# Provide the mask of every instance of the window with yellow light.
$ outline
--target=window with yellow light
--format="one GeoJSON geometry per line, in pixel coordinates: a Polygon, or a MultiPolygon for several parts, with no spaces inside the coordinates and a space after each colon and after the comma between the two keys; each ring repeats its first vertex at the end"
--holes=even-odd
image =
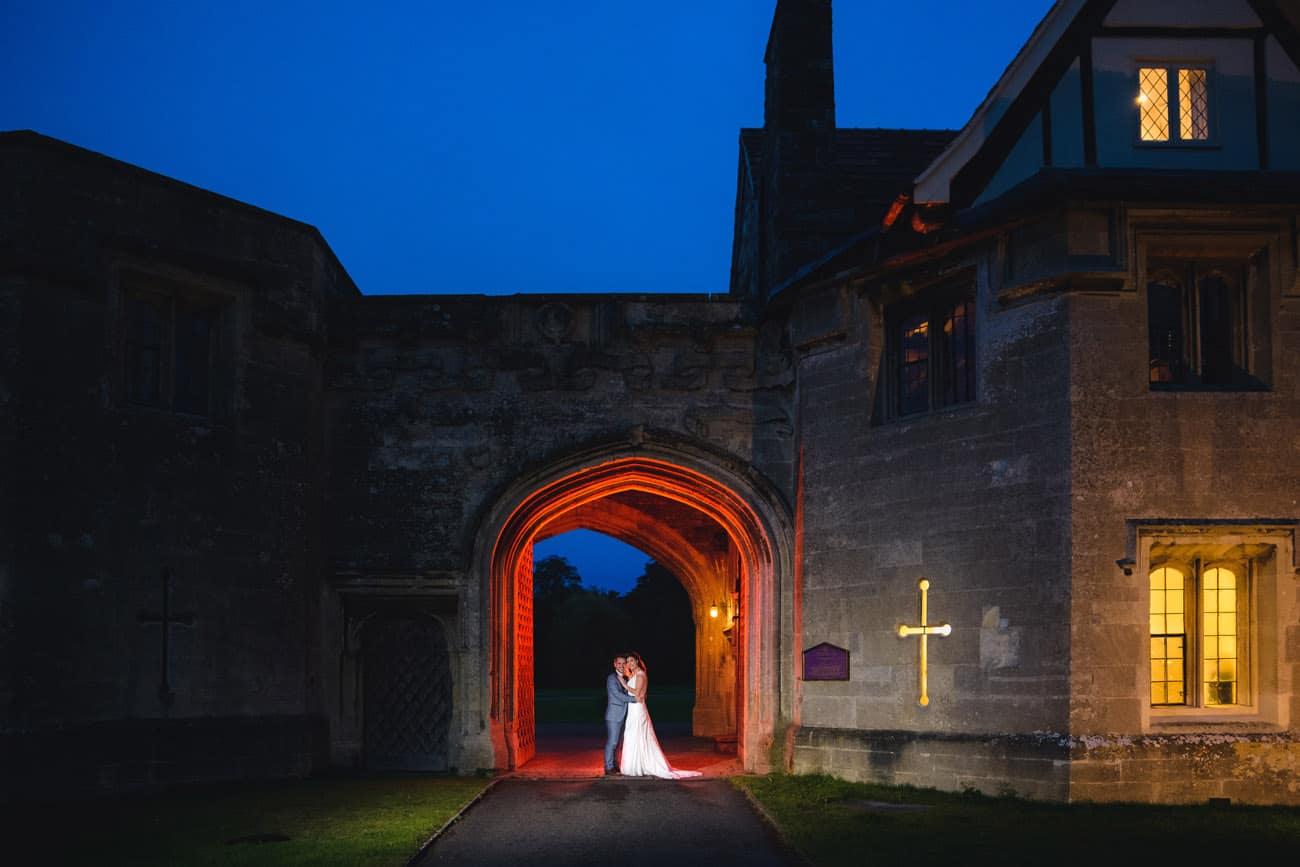
{"type": "Polygon", "coordinates": [[[1138,92],[1137,97],[1139,140],[1145,143],[1207,142],[1210,138],[1210,108],[1209,71],[1206,67],[1185,66],[1153,66],[1142,66],[1138,70],[1138,92]]]}
{"type": "Polygon", "coordinates": [[[1152,707],[1189,706],[1209,708],[1250,704],[1246,660],[1250,637],[1247,607],[1247,563],[1236,562],[1205,565],[1195,560],[1189,563],[1167,563],[1156,566],[1149,572],[1151,700],[1152,707]]]}

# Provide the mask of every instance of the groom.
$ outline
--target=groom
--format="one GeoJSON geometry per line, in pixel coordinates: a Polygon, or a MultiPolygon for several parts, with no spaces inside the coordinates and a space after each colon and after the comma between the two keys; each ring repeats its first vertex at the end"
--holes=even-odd
{"type": "Polygon", "coordinates": [[[604,764],[606,775],[616,775],[620,773],[615,762],[616,751],[622,738],[628,703],[635,703],[637,699],[626,692],[625,656],[617,656],[613,662],[614,671],[607,676],[607,704],[605,718],[607,729],[607,741],[605,749],[604,764]]]}

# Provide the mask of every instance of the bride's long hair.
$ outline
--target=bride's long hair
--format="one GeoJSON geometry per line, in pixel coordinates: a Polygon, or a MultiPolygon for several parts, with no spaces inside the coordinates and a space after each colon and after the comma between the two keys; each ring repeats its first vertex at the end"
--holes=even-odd
{"type": "Polygon", "coordinates": [[[640,671],[648,673],[648,671],[644,661],[638,653],[634,652],[627,654],[627,658],[635,660],[637,666],[640,671]]]}

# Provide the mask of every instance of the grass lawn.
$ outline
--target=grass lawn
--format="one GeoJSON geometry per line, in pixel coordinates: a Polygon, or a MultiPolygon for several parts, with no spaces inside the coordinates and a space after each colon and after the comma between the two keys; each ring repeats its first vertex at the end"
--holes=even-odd
{"type": "Polygon", "coordinates": [[[8,853],[31,852],[21,863],[120,865],[268,865],[404,865],[430,835],[490,782],[486,777],[411,777],[327,779],[186,789],[166,794],[35,806],[6,806],[1,824],[8,853]]]}
{"type": "Polygon", "coordinates": [[[787,776],[735,777],[732,783],[754,795],[779,824],[787,839],[816,866],[913,863],[938,864],[940,857],[954,863],[1051,864],[1095,861],[1116,863],[1208,863],[1212,860],[1286,854],[1288,864],[1300,849],[1300,808],[1056,804],[850,783],[823,776],[787,776]]]}
{"type": "MultiPolygon", "coordinates": [[[[590,723],[603,726],[606,697],[603,687],[599,689],[585,688],[538,688],[535,697],[536,722],[540,724],[557,723],[590,723]]],[[[694,696],[693,686],[665,685],[661,687],[652,684],[647,703],[654,722],[690,722],[694,696]]]]}

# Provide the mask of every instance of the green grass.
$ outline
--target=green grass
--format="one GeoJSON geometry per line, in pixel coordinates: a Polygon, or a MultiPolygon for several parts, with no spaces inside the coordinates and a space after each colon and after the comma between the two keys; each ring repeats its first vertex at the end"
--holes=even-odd
{"type": "MultiPolygon", "coordinates": [[[[590,723],[598,726],[603,725],[606,697],[603,689],[577,688],[542,688],[537,690],[535,698],[536,720],[538,724],[559,723],[590,723]]],[[[695,692],[691,685],[682,686],[666,685],[661,687],[653,686],[647,703],[654,722],[690,722],[695,692]]]]}
{"type": "Polygon", "coordinates": [[[260,867],[306,865],[404,865],[428,837],[489,783],[485,777],[395,777],[358,779],[322,779],[269,784],[249,784],[188,789],[166,794],[37,806],[6,806],[3,819],[5,847],[11,854],[31,850],[40,854],[23,863],[121,865],[244,865],[260,867]],[[238,838],[277,835],[290,838],[279,842],[229,842],[238,838]]]}
{"type": "Polygon", "coordinates": [[[1093,861],[1134,864],[1140,859],[1152,863],[1207,863],[1211,860],[1300,852],[1300,808],[1057,804],[844,782],[828,776],[734,777],[733,784],[751,793],[776,821],[788,841],[813,864],[822,867],[871,863],[940,863],[938,859],[964,863],[1043,864],[1093,861]],[[893,811],[852,805],[853,801],[924,805],[924,811],[893,811]]]}

